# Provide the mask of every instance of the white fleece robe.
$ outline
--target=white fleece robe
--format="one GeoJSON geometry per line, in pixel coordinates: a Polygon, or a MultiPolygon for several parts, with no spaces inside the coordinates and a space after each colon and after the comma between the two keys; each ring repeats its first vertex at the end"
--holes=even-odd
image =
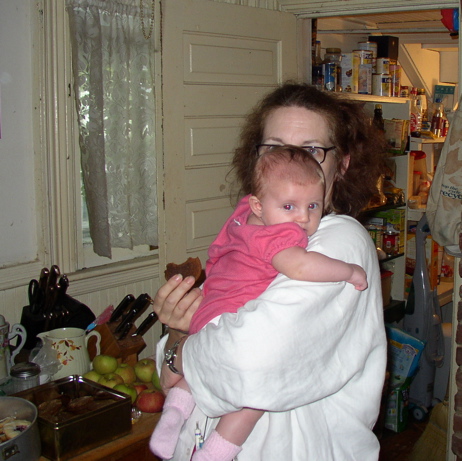
{"type": "MultiPolygon", "coordinates": [[[[373,242],[366,230],[355,220],[346,216],[330,215],[322,219],[319,229],[310,239],[309,250],[363,266],[367,274],[369,287],[361,293],[348,283],[319,283],[294,281],[280,274],[260,297],[248,303],[235,314],[223,314],[217,324],[210,323],[186,341],[183,350],[183,371],[198,406],[184,426],[173,460],[189,461],[194,443],[196,421],[205,435],[216,425],[219,416],[246,407],[266,410],[244,445],[237,461],[372,461],[378,459],[379,443],[372,430],[378,415],[386,365],[386,346],[379,266],[373,242]]],[[[160,340],[157,351],[157,364],[162,365],[164,341],[160,340]]]]}

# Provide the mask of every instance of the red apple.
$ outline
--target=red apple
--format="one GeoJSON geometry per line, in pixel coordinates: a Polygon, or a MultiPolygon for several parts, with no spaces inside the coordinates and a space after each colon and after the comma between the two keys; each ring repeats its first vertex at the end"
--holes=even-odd
{"type": "Polygon", "coordinates": [[[154,359],[148,358],[144,358],[146,359],[139,360],[134,366],[135,373],[138,380],[147,383],[151,383],[153,374],[156,370],[156,363],[154,359]]]}
{"type": "Polygon", "coordinates": [[[137,394],[139,394],[143,391],[148,389],[147,385],[144,383],[138,382],[134,382],[133,385],[137,392],[137,394]]]}
{"type": "Polygon", "coordinates": [[[164,394],[154,389],[148,389],[141,392],[138,396],[135,403],[136,407],[141,411],[147,413],[154,413],[162,411],[163,406],[165,399],[164,394]]]}

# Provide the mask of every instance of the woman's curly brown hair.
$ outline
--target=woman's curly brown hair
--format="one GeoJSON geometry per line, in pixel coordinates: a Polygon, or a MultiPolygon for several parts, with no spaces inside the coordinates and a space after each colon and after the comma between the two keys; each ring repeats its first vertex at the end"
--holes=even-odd
{"type": "Polygon", "coordinates": [[[334,152],[337,160],[337,173],[332,192],[331,202],[325,211],[345,214],[355,217],[366,207],[372,196],[378,192],[377,186],[380,177],[384,170],[386,143],[384,135],[371,124],[370,118],[364,110],[363,104],[340,94],[322,91],[308,84],[292,82],[286,82],[271,92],[250,112],[241,131],[240,143],[236,150],[232,163],[233,169],[240,184],[240,193],[250,194],[251,177],[257,159],[255,148],[262,140],[265,124],[270,113],[281,107],[303,107],[323,116],[327,122],[331,142],[336,148],[334,152]],[[349,154],[350,158],[349,166],[346,172],[342,175],[342,158],[349,154]]]}

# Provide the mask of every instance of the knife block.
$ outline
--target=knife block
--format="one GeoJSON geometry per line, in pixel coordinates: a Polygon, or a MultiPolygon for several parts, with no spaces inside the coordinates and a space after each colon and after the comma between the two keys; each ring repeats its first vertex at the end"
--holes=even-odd
{"type": "MultiPolygon", "coordinates": [[[[117,339],[120,333],[114,333],[114,331],[120,322],[114,322],[112,323],[107,323],[96,326],[95,330],[99,332],[101,336],[100,349],[100,353],[117,358],[119,362],[134,365],[138,360],[138,354],[147,346],[141,336],[132,337],[131,335],[135,332],[137,326],[133,326],[125,338],[121,340],[117,339]]],[[[95,342],[90,339],[88,350],[91,361],[96,354],[96,347],[95,342]]]]}

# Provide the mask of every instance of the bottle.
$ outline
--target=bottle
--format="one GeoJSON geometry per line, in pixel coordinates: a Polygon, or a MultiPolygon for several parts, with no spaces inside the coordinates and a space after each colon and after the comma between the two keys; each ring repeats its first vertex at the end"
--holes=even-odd
{"type": "Polygon", "coordinates": [[[321,42],[318,40],[316,40],[315,45],[313,60],[314,65],[319,66],[323,65],[322,64],[321,47],[321,42]]]}
{"type": "Polygon", "coordinates": [[[312,72],[312,83],[316,88],[321,90],[324,88],[323,65],[321,54],[321,43],[318,39],[315,43],[315,47],[313,55],[312,72]]]}
{"type": "Polygon", "coordinates": [[[430,130],[433,137],[437,138],[442,137],[445,122],[443,105],[441,99],[437,99],[435,109],[432,117],[431,126],[430,130]]]}
{"type": "Polygon", "coordinates": [[[444,126],[442,134],[442,137],[446,137],[448,135],[449,129],[449,121],[445,114],[444,118],[445,118],[444,122],[444,126]]]}
{"type": "Polygon", "coordinates": [[[422,115],[422,124],[428,120],[428,113],[427,100],[425,92],[425,89],[421,88],[417,90],[417,98],[420,102],[421,109],[422,115]]]}
{"type": "Polygon", "coordinates": [[[383,115],[382,110],[382,106],[381,104],[377,104],[375,105],[373,123],[379,130],[383,132],[385,131],[383,115]]]}
{"type": "Polygon", "coordinates": [[[410,127],[411,137],[421,137],[422,119],[421,108],[419,102],[417,98],[417,90],[414,86],[411,91],[411,97],[410,95],[411,100],[410,127]]]}
{"type": "Polygon", "coordinates": [[[326,51],[323,62],[324,88],[329,91],[342,91],[341,82],[341,48],[327,48],[326,51]]]}
{"type": "Polygon", "coordinates": [[[424,132],[429,132],[430,130],[431,121],[428,120],[428,109],[427,100],[425,92],[425,89],[421,88],[417,90],[417,99],[420,103],[421,110],[422,116],[422,124],[421,131],[424,132]]]}

